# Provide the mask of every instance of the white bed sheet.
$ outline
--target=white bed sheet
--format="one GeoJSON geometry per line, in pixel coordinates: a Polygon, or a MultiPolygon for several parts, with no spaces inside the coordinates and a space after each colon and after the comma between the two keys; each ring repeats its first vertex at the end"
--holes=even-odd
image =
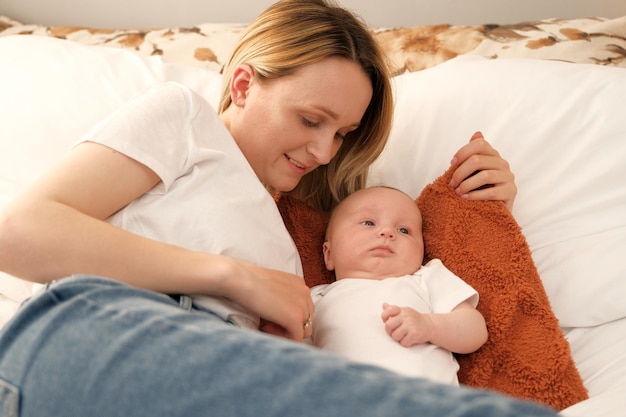
{"type": "Polygon", "coordinates": [[[561,412],[562,416],[572,417],[620,417],[626,415],[626,317],[597,327],[565,329],[566,337],[570,344],[573,357],[586,387],[589,391],[590,399],[569,407],[561,412]]]}

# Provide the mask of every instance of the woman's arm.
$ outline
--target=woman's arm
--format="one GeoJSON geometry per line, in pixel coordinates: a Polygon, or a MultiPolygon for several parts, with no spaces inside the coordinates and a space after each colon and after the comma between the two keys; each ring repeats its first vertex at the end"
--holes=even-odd
{"type": "Polygon", "coordinates": [[[146,283],[138,282],[143,276],[159,275],[156,253],[167,249],[163,245],[154,243],[109,225],[104,220],[149,190],[160,181],[158,176],[144,165],[102,145],[86,142],[73,149],[65,159],[50,172],[30,187],[3,211],[0,239],[0,267],[7,272],[29,280],[44,282],[76,273],[84,273],[112,277],[136,285],[163,291],[171,290],[157,280],[146,283]]]}
{"type": "Polygon", "coordinates": [[[109,224],[104,220],[154,187],[161,180],[154,172],[142,164],[103,145],[86,142],[75,147],[61,163],[27,190],[0,213],[0,270],[31,281],[46,282],[73,274],[89,274],[109,277],[135,286],[166,293],[202,294],[223,296],[234,300],[265,319],[276,323],[285,328],[288,336],[302,341],[304,323],[313,309],[308,289],[301,277],[252,265],[219,255],[196,252],[136,235],[109,224]]]}
{"type": "Polygon", "coordinates": [[[451,165],[457,166],[451,185],[461,197],[473,200],[497,200],[504,201],[507,207],[512,210],[517,191],[514,175],[511,171],[508,162],[502,158],[498,152],[484,139],[482,133],[476,131],[468,144],[459,149],[452,159],[451,165]]]}

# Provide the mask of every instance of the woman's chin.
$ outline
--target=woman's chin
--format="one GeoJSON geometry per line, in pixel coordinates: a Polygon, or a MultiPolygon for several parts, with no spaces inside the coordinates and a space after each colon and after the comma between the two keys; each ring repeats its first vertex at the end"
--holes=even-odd
{"type": "Polygon", "coordinates": [[[287,193],[291,191],[296,187],[297,183],[289,186],[286,186],[275,188],[276,190],[282,193],[287,193]]]}
{"type": "Polygon", "coordinates": [[[275,185],[272,186],[274,190],[278,191],[279,192],[289,192],[293,190],[298,184],[300,179],[298,178],[297,180],[293,179],[282,179],[281,181],[277,181],[275,185]]]}

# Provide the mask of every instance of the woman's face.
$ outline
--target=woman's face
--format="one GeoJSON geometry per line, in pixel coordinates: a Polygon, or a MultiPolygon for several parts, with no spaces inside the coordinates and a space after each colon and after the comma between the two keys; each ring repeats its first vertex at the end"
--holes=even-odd
{"type": "Polygon", "coordinates": [[[304,175],[329,162],[336,154],[342,144],[344,136],[358,127],[372,96],[372,88],[369,78],[358,64],[346,59],[332,57],[301,68],[292,75],[270,80],[261,81],[253,76],[252,68],[243,64],[235,71],[231,87],[232,105],[222,114],[222,118],[261,182],[279,191],[288,191],[293,189],[304,175]]]}

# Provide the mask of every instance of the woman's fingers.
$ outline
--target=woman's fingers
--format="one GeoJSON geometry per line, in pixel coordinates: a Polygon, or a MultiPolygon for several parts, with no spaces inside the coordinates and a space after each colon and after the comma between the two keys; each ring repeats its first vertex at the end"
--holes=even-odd
{"type": "Polygon", "coordinates": [[[508,162],[502,158],[498,152],[486,141],[481,132],[476,132],[472,137],[470,142],[457,151],[450,164],[457,165],[449,185],[463,198],[474,200],[495,200],[504,201],[509,209],[511,209],[517,192],[514,175],[511,170],[508,162]]]}
{"type": "Polygon", "coordinates": [[[292,274],[238,261],[236,271],[228,275],[227,282],[223,285],[226,290],[221,295],[236,302],[254,314],[258,315],[262,321],[260,329],[269,333],[299,341],[311,335],[312,322],[306,325],[307,321],[312,321],[314,310],[314,305],[309,290],[302,277],[292,274]]]}

